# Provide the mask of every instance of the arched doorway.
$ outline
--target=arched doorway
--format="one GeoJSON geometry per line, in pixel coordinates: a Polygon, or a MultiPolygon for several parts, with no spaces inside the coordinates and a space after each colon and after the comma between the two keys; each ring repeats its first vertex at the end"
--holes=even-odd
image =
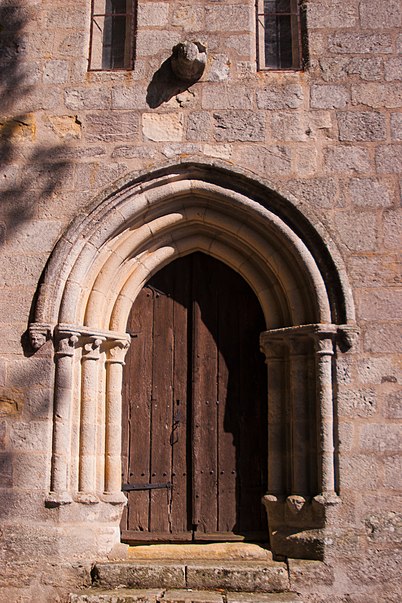
{"type": "MultiPolygon", "coordinates": [[[[295,557],[322,558],[329,539],[326,531],[335,514],[332,509],[338,502],[336,431],[337,357],[352,346],[356,333],[354,304],[342,258],[319,220],[307,208],[273,190],[269,183],[227,165],[184,163],[163,167],[152,173],[127,177],[80,214],[60,239],[50,257],[32,312],[33,320],[29,328],[33,340],[52,338],[55,346],[55,367],[52,454],[47,506],[88,505],[87,516],[81,506],[79,513],[91,520],[96,507],[112,542],[120,541],[119,524],[126,498],[121,488],[122,377],[126,351],[137,342],[125,331],[132,305],[147,282],[170,263],[197,251],[223,262],[244,279],[256,294],[266,322],[260,340],[266,358],[268,373],[267,417],[268,475],[264,504],[267,510],[271,546],[275,554],[295,557]]],[[[101,529],[95,521],[93,531],[101,529]]]]}
{"type": "Polygon", "coordinates": [[[256,296],[244,279],[220,261],[199,252],[175,260],[153,276],[139,294],[130,313],[127,329],[133,339],[126,360],[123,382],[123,481],[129,502],[122,519],[122,538],[124,542],[199,541],[236,540],[267,541],[266,514],[261,502],[267,487],[267,419],[266,370],[263,356],[259,350],[259,335],[265,328],[264,316],[256,296]]]}

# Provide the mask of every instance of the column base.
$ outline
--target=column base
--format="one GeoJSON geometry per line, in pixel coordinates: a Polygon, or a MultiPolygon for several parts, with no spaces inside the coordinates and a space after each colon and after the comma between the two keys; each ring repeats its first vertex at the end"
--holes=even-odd
{"type": "Polygon", "coordinates": [[[127,498],[124,494],[124,493],[120,491],[118,492],[104,492],[101,497],[102,502],[111,503],[109,504],[116,505],[121,505],[125,506],[127,503],[127,498]]]}
{"type": "Polygon", "coordinates": [[[45,506],[49,508],[54,508],[70,504],[74,501],[71,496],[68,492],[50,492],[45,499],[45,506]]]}
{"type": "Polygon", "coordinates": [[[336,494],[320,495],[310,499],[300,496],[279,497],[272,495],[263,496],[263,503],[267,511],[271,550],[274,557],[279,558],[285,557],[315,560],[324,560],[328,547],[333,543],[332,531],[329,527],[332,508],[341,502],[340,498],[336,494]]]}

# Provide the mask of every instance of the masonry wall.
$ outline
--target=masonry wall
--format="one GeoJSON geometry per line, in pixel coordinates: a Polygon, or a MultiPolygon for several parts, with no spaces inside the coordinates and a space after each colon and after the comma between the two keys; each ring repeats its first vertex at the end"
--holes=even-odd
{"type": "Polygon", "coordinates": [[[1,75],[0,118],[1,131],[0,280],[0,488],[1,546],[0,598],[9,601],[62,601],[71,588],[88,583],[90,564],[110,551],[119,519],[109,510],[48,509],[43,504],[49,485],[52,428],[53,356],[51,341],[35,354],[29,346],[26,331],[37,286],[52,248],[72,219],[118,178],[186,160],[217,160],[270,180],[272,187],[314,211],[342,254],[353,291],[360,335],[356,348],[338,357],[339,486],[343,502],[340,520],[349,531],[324,573],[313,580],[293,572],[294,585],[314,601],[390,603],[399,600],[397,567],[401,504],[400,373],[400,325],[402,302],[398,256],[400,250],[401,92],[401,6],[398,0],[311,0],[303,3],[306,10],[309,60],[302,72],[257,72],[254,0],[139,1],[135,69],[127,72],[87,72],[91,2],[51,0],[3,0],[0,10],[1,75]],[[208,64],[200,82],[180,91],[158,71],[177,42],[198,39],[208,47],[208,64]],[[83,528],[89,521],[99,527],[88,535],[83,528]]]}

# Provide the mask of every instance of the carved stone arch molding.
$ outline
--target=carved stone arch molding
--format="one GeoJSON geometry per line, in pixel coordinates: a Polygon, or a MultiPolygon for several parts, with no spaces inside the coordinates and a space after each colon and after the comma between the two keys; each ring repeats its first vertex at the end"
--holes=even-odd
{"type": "Polygon", "coordinates": [[[268,511],[271,545],[276,554],[316,558],[322,558],[329,508],[338,502],[336,480],[334,442],[334,365],[337,342],[343,349],[350,347],[355,331],[354,306],[341,256],[316,218],[294,200],[285,198],[270,185],[222,163],[185,163],[120,181],[72,223],[51,254],[38,294],[30,332],[36,348],[51,335],[55,346],[55,366],[53,448],[50,492],[46,504],[55,506],[77,502],[89,504],[104,502],[122,506],[126,500],[121,490],[121,397],[123,360],[131,339],[125,331],[128,315],[136,296],[151,276],[176,258],[200,250],[229,265],[249,283],[260,301],[267,327],[261,335],[261,348],[265,352],[268,369],[268,491],[263,501],[268,511]]]}

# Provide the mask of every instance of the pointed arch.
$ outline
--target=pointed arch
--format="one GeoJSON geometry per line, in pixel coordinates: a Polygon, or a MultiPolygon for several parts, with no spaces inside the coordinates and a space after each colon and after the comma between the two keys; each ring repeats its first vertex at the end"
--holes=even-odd
{"type": "MultiPolygon", "coordinates": [[[[50,504],[64,504],[72,501],[96,503],[101,499],[115,504],[124,504],[120,481],[121,400],[122,368],[130,340],[126,326],[131,307],[142,287],[157,271],[175,259],[197,251],[211,255],[239,273],[255,292],[265,317],[266,329],[260,339],[267,358],[268,370],[291,370],[286,382],[271,403],[281,413],[286,405],[297,405],[292,374],[312,375],[311,364],[316,362],[315,381],[303,385],[303,404],[307,405],[314,388],[317,396],[318,443],[313,446],[317,459],[312,462],[310,449],[300,453],[291,448],[278,463],[271,462],[268,494],[277,501],[292,495],[334,494],[336,489],[334,470],[332,368],[335,340],[338,334],[352,331],[355,319],[353,301],[341,257],[330,238],[314,215],[295,200],[287,198],[269,184],[223,163],[184,162],[120,181],[73,221],[52,252],[38,292],[31,332],[53,333],[56,362],[52,476],[50,504]],[[302,475],[307,462],[317,463],[318,485],[308,485],[302,475]],[[72,439],[72,430],[80,435],[72,439]]],[[[308,425],[298,421],[296,414],[289,445],[299,436],[303,438],[308,425]]],[[[270,428],[269,440],[273,446],[280,436],[277,423],[270,428]]],[[[271,449],[272,460],[279,451],[271,449]]],[[[266,499],[267,509],[273,501],[266,499]]]]}

